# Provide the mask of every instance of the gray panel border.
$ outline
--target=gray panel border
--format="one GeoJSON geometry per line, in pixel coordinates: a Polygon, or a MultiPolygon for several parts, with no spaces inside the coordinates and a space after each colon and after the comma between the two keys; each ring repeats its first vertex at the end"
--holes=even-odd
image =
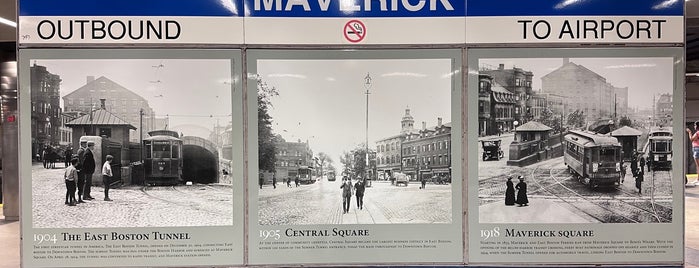
{"type": "MultiPolygon", "coordinates": [[[[415,238],[415,232],[453,234],[455,247],[448,252],[440,254],[428,254],[423,250],[405,249],[397,255],[408,256],[410,260],[403,259],[383,254],[385,256],[364,255],[362,260],[347,254],[330,254],[320,258],[320,251],[307,254],[300,254],[294,258],[280,254],[260,253],[254,248],[257,244],[253,235],[264,228],[258,224],[257,207],[258,198],[256,189],[258,176],[257,103],[256,79],[251,79],[256,72],[258,60],[354,60],[369,59],[373,60],[390,59],[452,59],[451,113],[452,119],[452,159],[459,159],[459,162],[452,160],[452,178],[463,178],[464,163],[462,151],[464,118],[462,110],[463,88],[463,50],[459,48],[455,49],[411,49],[401,48],[381,50],[373,49],[349,50],[335,50],[328,48],[314,50],[284,49],[249,49],[244,53],[246,66],[246,101],[247,138],[246,149],[248,208],[247,249],[247,265],[320,265],[324,266],[350,264],[354,265],[397,264],[410,265],[434,263],[447,264],[464,264],[465,256],[465,242],[463,238],[464,227],[463,216],[463,179],[452,180],[452,223],[444,225],[408,224],[346,225],[350,227],[369,227],[373,231],[390,231],[396,239],[415,238]],[[262,260],[264,255],[264,261],[255,261],[256,257],[262,260]],[[299,258],[305,261],[297,261],[299,258]]],[[[320,226],[327,227],[332,225],[306,225],[307,229],[315,229],[320,226]]]]}
{"type": "MultiPolygon", "coordinates": [[[[52,59],[103,59],[108,60],[131,59],[212,59],[231,60],[231,80],[232,122],[233,128],[238,131],[233,131],[233,148],[231,177],[233,181],[233,226],[173,227],[162,227],[171,230],[176,230],[182,232],[195,232],[204,236],[219,236],[223,233],[229,233],[231,240],[233,253],[229,254],[229,258],[221,259],[212,259],[211,265],[242,265],[244,261],[244,229],[245,225],[243,179],[244,175],[243,166],[243,136],[242,75],[242,51],[238,49],[153,49],[135,49],[122,48],[118,49],[21,49],[18,54],[19,98],[19,124],[20,134],[19,142],[20,182],[21,218],[20,235],[22,242],[20,247],[23,266],[28,267],[37,267],[37,263],[32,257],[32,235],[38,232],[53,233],[72,229],[44,229],[32,227],[31,161],[31,135],[24,135],[20,133],[31,133],[31,121],[30,68],[31,60],[52,59]]],[[[131,259],[90,259],[94,262],[83,263],[86,267],[103,266],[178,266],[182,265],[182,259],[173,259],[165,264],[161,258],[150,263],[134,264],[131,259]],[[114,262],[120,260],[124,262],[114,262]]],[[[93,232],[122,230],[127,231],[136,229],[149,231],[162,230],[157,227],[130,228],[99,228],[85,229],[93,232]]],[[[59,263],[54,263],[49,267],[59,267],[59,263]]]]}
{"type": "MultiPolygon", "coordinates": [[[[496,257],[481,256],[478,252],[480,238],[477,234],[482,230],[487,230],[496,227],[534,227],[542,224],[479,224],[478,203],[478,171],[477,164],[473,170],[467,170],[467,219],[468,225],[467,234],[473,234],[468,240],[468,249],[466,253],[470,262],[477,264],[504,265],[519,263],[540,264],[564,264],[568,265],[579,264],[645,264],[676,265],[684,263],[684,180],[673,180],[673,222],[664,224],[651,223],[641,224],[605,224],[603,230],[614,234],[600,239],[627,239],[631,237],[644,239],[637,234],[656,233],[666,234],[665,238],[680,245],[662,259],[650,261],[641,261],[634,259],[604,258],[594,255],[583,255],[579,258],[564,262],[543,259],[544,255],[521,256],[511,260],[502,255],[496,257]],[[468,178],[476,178],[475,182],[471,182],[468,178]]],[[[684,78],[685,70],[684,47],[631,47],[613,48],[607,47],[585,48],[542,48],[538,47],[516,48],[509,45],[505,48],[468,48],[466,52],[468,71],[464,71],[467,75],[466,100],[467,114],[474,118],[478,118],[478,82],[479,60],[486,58],[626,58],[673,57],[673,136],[683,138],[681,142],[673,142],[673,152],[683,152],[687,141],[684,123],[684,105],[685,101],[684,78]]],[[[685,155],[675,153],[673,157],[673,178],[684,178],[686,163],[685,155]]],[[[467,163],[478,163],[477,148],[467,151],[467,163]]],[[[465,139],[467,144],[477,144],[477,131],[470,131],[465,139]]],[[[582,229],[583,224],[554,224],[556,228],[582,229]]],[[[478,120],[470,120],[466,128],[478,130],[478,120]]]]}

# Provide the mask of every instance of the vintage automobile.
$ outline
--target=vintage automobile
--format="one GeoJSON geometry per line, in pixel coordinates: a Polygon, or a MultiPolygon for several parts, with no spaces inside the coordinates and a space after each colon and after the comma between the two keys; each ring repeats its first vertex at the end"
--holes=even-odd
{"type": "Polygon", "coordinates": [[[482,157],[483,161],[492,160],[492,159],[499,160],[504,157],[503,152],[501,149],[500,144],[501,146],[501,140],[482,140],[481,142],[483,150],[482,157]]]}
{"type": "Polygon", "coordinates": [[[395,172],[394,175],[395,181],[395,185],[398,186],[399,184],[403,184],[406,186],[408,186],[409,180],[410,179],[409,176],[403,173],[397,172],[395,172]]]}

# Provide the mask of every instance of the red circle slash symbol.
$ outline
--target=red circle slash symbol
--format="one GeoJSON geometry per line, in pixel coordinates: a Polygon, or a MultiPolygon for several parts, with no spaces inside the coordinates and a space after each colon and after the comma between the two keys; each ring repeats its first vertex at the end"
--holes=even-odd
{"type": "Polygon", "coordinates": [[[358,20],[351,20],[345,24],[343,31],[344,36],[349,42],[356,43],[362,41],[366,35],[366,28],[364,24],[360,21],[358,20]]]}

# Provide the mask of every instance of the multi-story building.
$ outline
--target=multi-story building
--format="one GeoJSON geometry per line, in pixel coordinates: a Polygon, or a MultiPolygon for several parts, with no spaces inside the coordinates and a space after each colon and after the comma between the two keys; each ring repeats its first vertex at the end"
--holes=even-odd
{"type": "Polygon", "coordinates": [[[569,59],[564,59],[561,67],[542,77],[542,93],[561,96],[568,100],[567,104],[565,108],[567,114],[578,110],[582,111],[586,115],[588,120],[604,119],[606,118],[610,119],[617,115],[617,111],[625,111],[627,106],[623,100],[628,98],[628,90],[615,87],[608,83],[605,78],[583,66],[570,62],[569,59]]]}
{"type": "Polygon", "coordinates": [[[506,70],[504,64],[499,64],[498,69],[481,68],[480,73],[492,76],[492,81],[500,85],[515,96],[515,101],[514,120],[518,121],[521,124],[528,120],[526,118],[533,118],[527,112],[531,112],[532,102],[528,101],[534,93],[532,90],[532,84],[533,72],[514,67],[506,70]]]}
{"type": "Polygon", "coordinates": [[[618,118],[629,115],[628,106],[628,87],[616,87],[615,90],[616,101],[616,105],[615,110],[618,118]]]}
{"type": "MultiPolygon", "coordinates": [[[[130,90],[103,76],[96,79],[92,76],[88,76],[86,84],[63,97],[65,111],[79,111],[85,113],[98,109],[100,106],[100,99],[105,99],[106,109],[128,123],[139,128],[142,126],[143,130],[143,136],[146,137],[148,132],[152,130],[166,128],[168,119],[157,118],[154,111],[149,105],[147,100],[130,90]]],[[[140,137],[139,129],[130,133],[129,141],[137,142],[140,137]]]]}
{"type": "Polygon", "coordinates": [[[31,123],[32,155],[39,154],[39,150],[47,145],[52,146],[59,146],[61,139],[61,134],[60,130],[62,125],[60,102],[60,86],[61,80],[60,76],[49,72],[45,66],[41,66],[34,63],[30,68],[31,108],[31,123]]]}
{"type": "Polygon", "coordinates": [[[414,120],[410,113],[410,109],[406,107],[405,114],[401,121],[401,132],[396,135],[381,139],[376,142],[376,161],[377,179],[388,179],[393,173],[401,170],[401,148],[403,140],[405,140],[406,136],[414,132],[414,120]]]}
{"type": "Polygon", "coordinates": [[[409,175],[411,179],[416,180],[424,178],[428,179],[436,176],[451,177],[451,123],[442,124],[442,118],[438,118],[436,126],[428,128],[426,126],[426,122],[422,122],[423,128],[416,133],[414,133],[406,136],[401,149],[402,155],[403,173],[409,175]]]}
{"type": "MultiPolygon", "coordinates": [[[[309,146],[308,142],[302,142],[300,139],[295,142],[286,142],[279,134],[275,139],[275,143],[277,154],[275,164],[275,173],[278,183],[282,182],[284,178],[293,178],[300,174],[299,172],[309,171],[314,168],[313,157],[313,153],[309,146]]],[[[271,180],[271,176],[266,176],[267,180],[271,180]]]]}
{"type": "Polygon", "coordinates": [[[655,125],[664,127],[669,126],[672,121],[672,107],[673,109],[672,100],[672,94],[661,94],[656,100],[654,104],[655,108],[654,111],[655,125]]]}
{"type": "Polygon", "coordinates": [[[509,91],[493,80],[490,75],[481,73],[479,77],[479,135],[493,135],[501,132],[508,131],[513,128],[513,123],[515,120],[515,108],[517,104],[515,94],[509,91]]]}

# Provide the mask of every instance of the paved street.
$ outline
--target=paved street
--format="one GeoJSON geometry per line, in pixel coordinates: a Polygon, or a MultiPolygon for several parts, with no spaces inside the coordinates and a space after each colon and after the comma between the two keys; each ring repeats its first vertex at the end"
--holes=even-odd
{"type": "MultiPolygon", "coordinates": [[[[515,169],[504,169],[498,174],[491,169],[484,175],[479,175],[479,196],[480,206],[495,202],[504,202],[505,184],[508,174],[516,177],[521,174],[526,180],[530,206],[536,206],[538,200],[551,200],[576,214],[586,218],[591,222],[611,222],[618,223],[641,222],[672,222],[672,196],[670,171],[666,170],[647,172],[642,187],[642,194],[638,193],[631,173],[627,172],[624,182],[618,187],[602,187],[591,189],[574,178],[567,170],[563,162],[563,157],[559,157],[528,166],[515,169]]],[[[516,179],[512,182],[517,183],[516,179]]]]}
{"type": "MultiPolygon", "coordinates": [[[[34,228],[125,227],[160,227],[183,226],[209,226],[232,225],[233,221],[232,188],[227,185],[210,185],[146,187],[138,186],[128,186],[117,189],[110,189],[110,198],[115,200],[111,202],[103,201],[103,188],[92,186],[92,195],[95,199],[73,207],[65,205],[65,184],[63,178],[64,168],[44,169],[39,162],[32,165],[32,212],[33,224],[34,228]]],[[[93,180],[102,179],[93,174],[93,180]]]]}
{"type": "Polygon", "coordinates": [[[280,183],[275,190],[271,185],[266,185],[259,191],[259,218],[262,225],[336,224],[376,224],[399,223],[450,223],[452,219],[452,211],[451,184],[437,185],[428,183],[425,190],[419,189],[420,182],[412,182],[407,186],[394,186],[387,182],[382,181],[373,183],[372,187],[366,189],[364,200],[364,210],[358,210],[356,206],[356,197],[352,196],[350,212],[346,214],[342,214],[341,181],[320,181],[310,185],[302,185],[289,188],[280,183]]]}

